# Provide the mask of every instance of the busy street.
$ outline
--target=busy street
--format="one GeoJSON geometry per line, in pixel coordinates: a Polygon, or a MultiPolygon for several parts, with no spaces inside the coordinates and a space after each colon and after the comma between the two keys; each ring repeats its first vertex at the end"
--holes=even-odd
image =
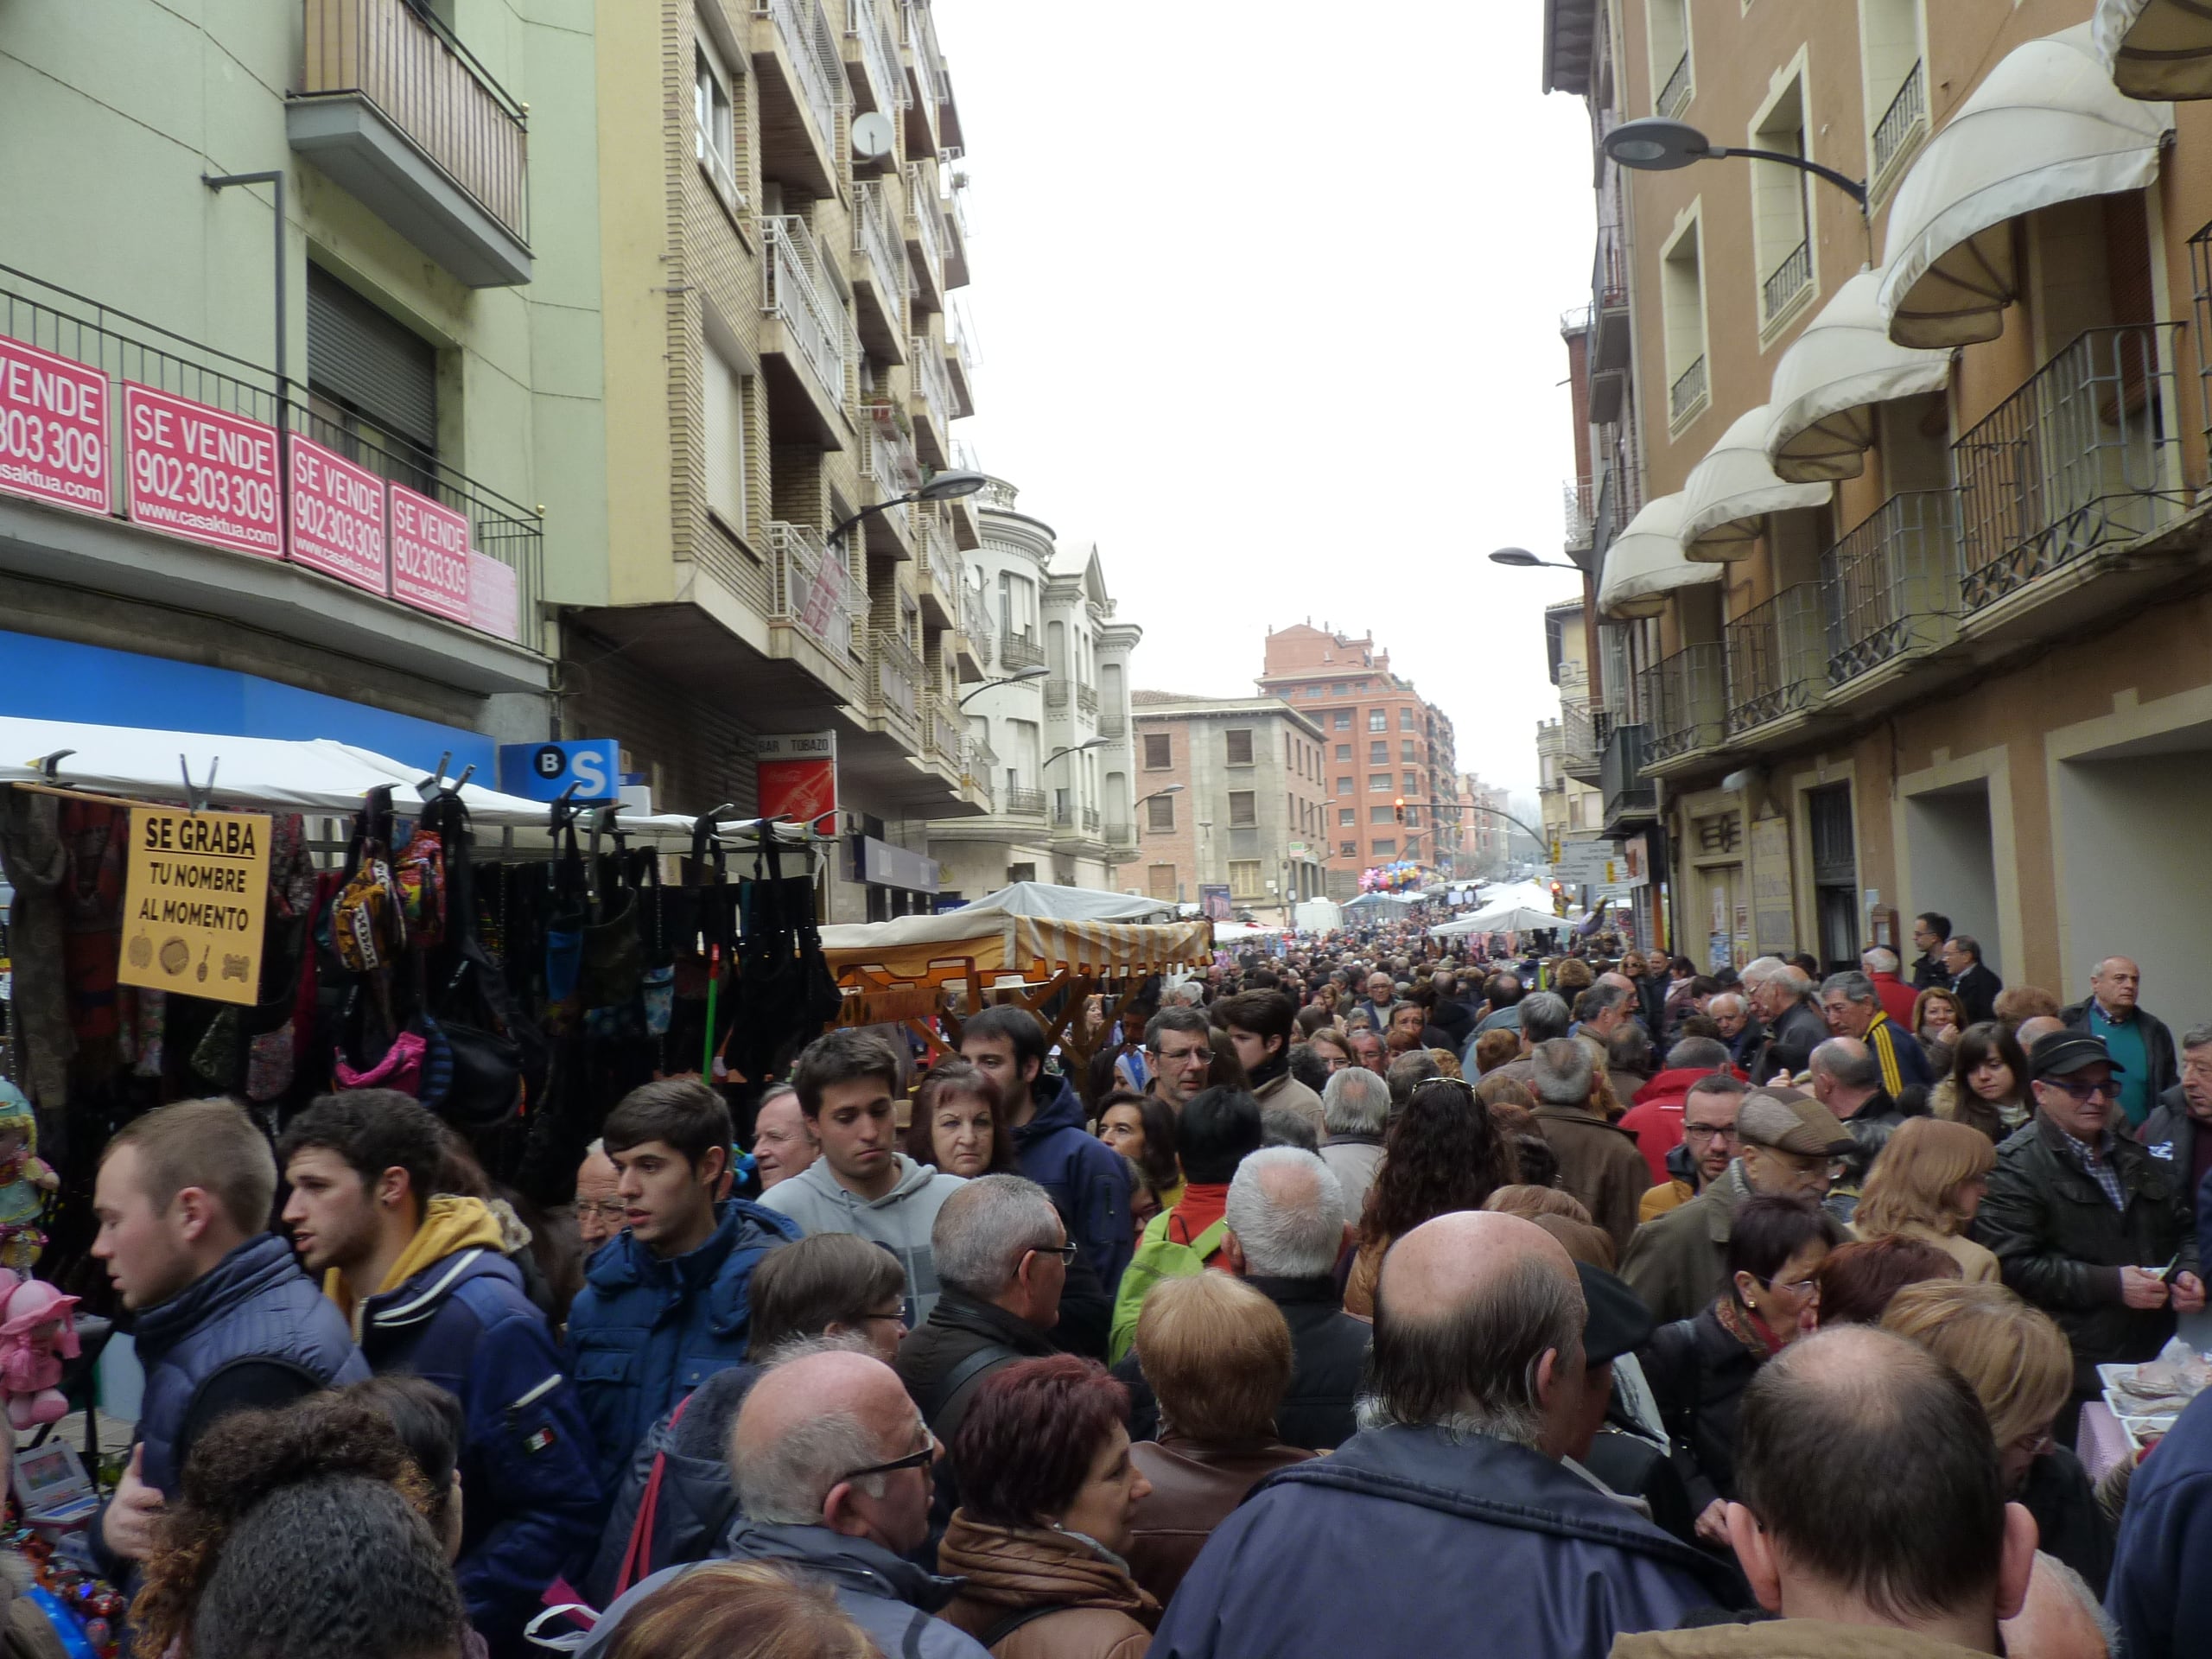
{"type": "Polygon", "coordinates": [[[1106,10],[1012,0],[33,0],[0,8],[0,1657],[10,1659],[2212,1659],[2212,8],[2192,0],[1438,0],[1106,10]]]}

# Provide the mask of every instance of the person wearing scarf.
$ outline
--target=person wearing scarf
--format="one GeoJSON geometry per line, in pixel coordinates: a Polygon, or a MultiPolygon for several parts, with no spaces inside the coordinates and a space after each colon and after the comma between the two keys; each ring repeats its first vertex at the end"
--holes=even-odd
{"type": "Polygon", "coordinates": [[[1736,1209],[1726,1248],[1726,1283],[1711,1305],[1694,1318],[1660,1327],[1639,1357],[1669,1439],[1669,1454],[1690,1493],[1699,1541],[1724,1556],[1731,1553],[1725,1522],[1726,1504],[1735,1498],[1734,1454],[1738,1412],[1744,1392],[1760,1364],[1818,1324],[1815,1271],[1845,1236],[1838,1222],[1808,1198],[1755,1195],[1736,1209]]]}

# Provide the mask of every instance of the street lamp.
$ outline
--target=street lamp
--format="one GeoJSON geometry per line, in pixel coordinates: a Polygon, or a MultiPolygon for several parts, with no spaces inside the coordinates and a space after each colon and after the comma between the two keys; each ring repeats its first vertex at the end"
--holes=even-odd
{"type": "Polygon", "coordinates": [[[1048,666],[1039,664],[1022,668],[1006,677],[982,682],[960,697],[956,706],[963,707],[975,696],[986,690],[1008,684],[1027,682],[1046,677],[1050,671],[1048,666]]]}
{"type": "Polygon", "coordinates": [[[1526,569],[1539,568],[1568,569],[1582,575],[1581,567],[1569,563],[1545,561],[1527,550],[1516,547],[1497,549],[1488,556],[1491,562],[1508,568],[1526,569]]]}
{"type": "Polygon", "coordinates": [[[1180,783],[1175,783],[1165,786],[1141,798],[1133,804],[1132,811],[1146,804],[1152,799],[1182,791],[1185,786],[1180,783]]]}
{"type": "Polygon", "coordinates": [[[1052,753],[1040,763],[1039,769],[1040,772],[1058,759],[1065,755],[1100,747],[1112,741],[1104,737],[1095,737],[1077,745],[1065,747],[1052,753]]]}
{"type": "Polygon", "coordinates": [[[985,487],[989,480],[979,472],[957,470],[937,473],[915,490],[896,499],[867,506],[837,524],[827,535],[828,546],[840,547],[848,531],[864,518],[902,505],[952,499],[973,494],[985,487]]]}
{"type": "Polygon", "coordinates": [[[1656,117],[1630,120],[1614,128],[1602,141],[1604,153],[1620,166],[1640,170],[1674,170],[1704,160],[1735,157],[1775,162],[1821,178],[1845,192],[1865,214],[1869,197],[1866,185],[1839,171],[1787,152],[1714,144],[1700,130],[1682,122],[1656,117]]]}

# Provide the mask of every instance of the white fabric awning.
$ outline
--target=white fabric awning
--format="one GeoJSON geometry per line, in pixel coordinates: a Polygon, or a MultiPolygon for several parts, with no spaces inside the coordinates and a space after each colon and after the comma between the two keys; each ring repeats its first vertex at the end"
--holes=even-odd
{"type": "Polygon", "coordinates": [[[2202,99],[2212,98],[2212,10],[2201,0],[2099,0],[2091,24],[2095,49],[2120,91],[2136,99],[2202,99]]]}
{"type": "Polygon", "coordinates": [[[1764,453],[1778,478],[1803,483],[1859,476],[1875,435],[1876,405],[1942,389],[1948,378],[1948,353],[1897,346],[1885,334],[1876,304],[1884,272],[1865,269],[1845,283],[1782,354],[1773,372],[1764,453]]]}
{"type": "Polygon", "coordinates": [[[1750,556],[1769,513],[1821,506],[1829,499],[1833,486],[1827,482],[1792,483],[1779,478],[1768,461],[1765,446],[1772,416],[1771,405],[1761,404],[1738,416],[1690,474],[1682,491],[1681,540],[1686,557],[1694,562],[1723,563],[1750,556]]]}
{"type": "Polygon", "coordinates": [[[1905,346],[1948,347],[1994,339],[2003,331],[2002,311],[2017,292],[2011,220],[2061,202],[2143,188],[2157,177],[2160,137],[2174,124],[2171,105],[2130,99],[2115,86],[2091,41],[2091,25],[2085,23],[2024,44],[2006,55],[1930,139],[1908,172],[1891,207],[1878,311],[1889,338],[1905,346]]]}
{"type": "Polygon", "coordinates": [[[1156,922],[1175,920],[1173,903],[1135,895],[1089,888],[1031,882],[1018,882],[963,907],[968,912],[991,912],[1062,919],[1125,922],[1156,922]]]}
{"type": "Polygon", "coordinates": [[[1694,563],[1686,558],[1681,544],[1683,496],[1675,493],[1649,501],[1607,546],[1598,603],[1602,615],[1620,618],[1656,615],[1663,610],[1666,595],[1678,588],[1719,580],[1722,573],[1717,565],[1694,563]]]}

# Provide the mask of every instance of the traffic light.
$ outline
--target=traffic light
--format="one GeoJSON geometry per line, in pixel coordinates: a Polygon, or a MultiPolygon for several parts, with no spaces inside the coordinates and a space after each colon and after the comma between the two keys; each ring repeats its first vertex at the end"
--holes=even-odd
{"type": "Polygon", "coordinates": [[[1403,797],[1395,798],[1394,808],[1395,821],[1402,825],[1406,820],[1405,802],[1403,797]]]}

